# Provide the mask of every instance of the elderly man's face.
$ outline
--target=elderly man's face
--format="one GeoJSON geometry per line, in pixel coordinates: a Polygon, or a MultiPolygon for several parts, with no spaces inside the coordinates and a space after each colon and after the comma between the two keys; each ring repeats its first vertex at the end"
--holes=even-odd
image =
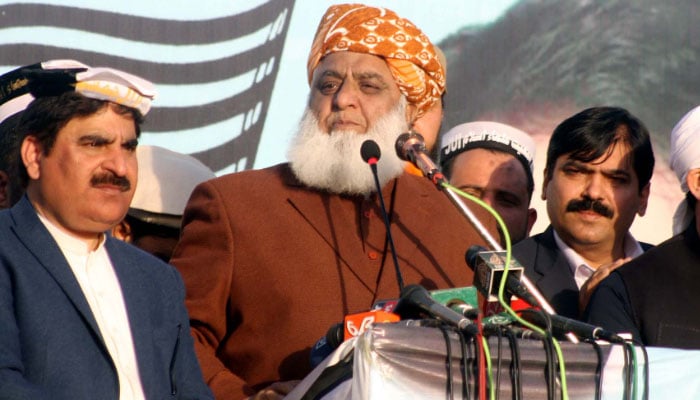
{"type": "Polygon", "coordinates": [[[399,101],[401,94],[385,61],[374,55],[344,51],[330,54],[324,58],[314,72],[313,77],[309,107],[319,121],[319,128],[326,133],[334,131],[352,131],[363,134],[379,119],[395,108],[399,101]]]}
{"type": "Polygon", "coordinates": [[[97,233],[104,232],[120,221],[126,213],[135,190],[137,177],[137,161],[135,153],[137,142],[135,124],[130,115],[120,115],[108,106],[89,116],[70,120],[58,133],[53,147],[48,155],[44,155],[40,143],[32,136],[27,137],[22,145],[22,156],[30,179],[28,190],[30,200],[41,214],[68,233],[92,241],[97,233]]]}

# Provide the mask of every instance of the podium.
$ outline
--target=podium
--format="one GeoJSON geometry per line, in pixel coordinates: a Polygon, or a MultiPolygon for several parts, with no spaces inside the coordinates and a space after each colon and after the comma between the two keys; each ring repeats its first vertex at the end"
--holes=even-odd
{"type": "MultiPolygon", "coordinates": [[[[478,399],[479,382],[476,344],[473,338],[466,340],[455,332],[434,327],[415,326],[404,322],[374,325],[360,336],[345,343],[307,376],[285,399],[478,399]]],[[[644,398],[645,393],[649,399],[690,399],[700,397],[700,379],[695,375],[700,368],[700,351],[635,347],[636,368],[632,367],[630,350],[626,352],[623,345],[560,342],[565,367],[568,399],[605,399],[644,398]],[[634,384],[632,377],[636,378],[636,392],[632,391],[634,384]]],[[[499,399],[534,399],[561,398],[561,386],[556,357],[548,356],[544,341],[491,335],[488,339],[488,348],[491,360],[491,387],[499,399]]]]}

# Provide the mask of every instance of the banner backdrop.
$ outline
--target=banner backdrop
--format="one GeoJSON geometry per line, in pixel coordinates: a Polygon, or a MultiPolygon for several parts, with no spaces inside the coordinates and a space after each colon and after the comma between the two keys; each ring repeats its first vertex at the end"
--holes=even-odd
{"type": "MultiPolygon", "coordinates": [[[[624,106],[644,121],[653,132],[658,166],[652,179],[652,196],[646,217],[637,219],[631,230],[638,238],[655,244],[671,236],[670,216],[682,197],[675,177],[667,167],[668,136],[677,119],[700,102],[700,69],[700,27],[692,18],[700,14],[700,6],[691,0],[681,0],[670,3],[659,0],[579,2],[560,0],[497,0],[486,2],[475,0],[372,0],[364,3],[387,7],[411,20],[445,51],[448,62],[448,91],[442,132],[457,124],[482,118],[508,123],[533,134],[537,143],[535,196],[532,202],[540,214],[532,233],[543,231],[548,221],[543,202],[539,198],[548,137],[556,123],[585,107],[604,104],[624,106]]],[[[21,2],[0,1],[0,74],[21,65],[52,59],[72,58],[94,66],[108,65],[143,76],[157,84],[159,95],[148,117],[141,143],[158,145],[197,157],[219,174],[264,167],[285,161],[285,150],[301,116],[307,99],[306,58],[317,24],[327,7],[337,2],[324,0],[214,0],[206,1],[172,0],[167,2],[64,0],[21,2]]]]}

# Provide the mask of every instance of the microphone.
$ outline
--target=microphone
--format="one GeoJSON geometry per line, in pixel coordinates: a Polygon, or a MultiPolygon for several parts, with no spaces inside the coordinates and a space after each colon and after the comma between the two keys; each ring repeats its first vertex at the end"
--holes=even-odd
{"type": "Polygon", "coordinates": [[[344,323],[338,323],[331,326],[325,335],[317,341],[311,349],[310,356],[310,364],[312,369],[319,365],[320,363],[337,349],[343,341],[343,337],[344,323]]]}
{"type": "MultiPolygon", "coordinates": [[[[475,281],[477,281],[477,287],[488,297],[488,301],[497,301],[498,288],[502,279],[505,268],[506,251],[489,251],[484,247],[477,245],[473,245],[466,251],[465,258],[468,266],[474,271],[475,281]]],[[[531,305],[535,307],[540,307],[539,302],[521,282],[524,268],[519,264],[515,258],[511,257],[511,264],[506,279],[505,288],[509,294],[514,295],[524,300],[531,305]]]]}
{"type": "Polygon", "coordinates": [[[404,289],[404,284],[398,261],[398,257],[395,248],[391,231],[391,225],[386,208],[377,171],[377,164],[381,154],[380,148],[376,142],[370,139],[364,141],[361,146],[361,156],[365,162],[369,164],[373,175],[378,197],[380,201],[381,211],[385,226],[387,239],[391,252],[397,278],[397,282],[400,292],[404,289]]]}
{"type": "Polygon", "coordinates": [[[400,320],[399,315],[381,310],[372,310],[372,311],[347,315],[342,323],[338,323],[331,326],[324,337],[320,338],[311,349],[310,362],[313,369],[315,367],[340,346],[343,342],[361,334],[373,323],[397,322],[400,320]]]}
{"type": "MultiPolygon", "coordinates": [[[[557,315],[544,297],[528,279],[522,272],[524,268],[511,256],[511,264],[517,265],[520,270],[517,277],[508,274],[505,287],[509,294],[514,295],[535,307],[541,308],[551,315],[557,315]]],[[[502,273],[497,278],[489,274],[493,273],[495,268],[492,264],[490,254],[499,254],[502,259],[501,263],[505,264],[505,252],[501,250],[496,252],[490,252],[478,245],[474,245],[469,248],[465,256],[467,264],[474,271],[475,281],[479,281],[479,276],[485,275],[490,285],[491,284],[502,277],[502,273]]],[[[572,344],[579,342],[574,334],[568,333],[565,335],[572,344]]],[[[486,307],[494,305],[496,303],[486,301],[486,307]]],[[[488,294],[489,298],[491,294],[490,288],[488,294]]],[[[479,289],[484,291],[485,287],[479,289]]]]}
{"type": "Polygon", "coordinates": [[[410,312],[411,308],[416,309],[432,317],[455,326],[460,330],[473,335],[478,335],[478,328],[475,323],[457,312],[446,306],[441,304],[433,299],[425,288],[416,284],[406,286],[402,291],[399,302],[396,308],[396,312],[400,315],[406,311],[410,312]]]}
{"type": "MultiPolygon", "coordinates": [[[[551,322],[552,329],[561,334],[565,334],[571,332],[581,338],[592,340],[603,340],[612,343],[624,343],[625,341],[622,337],[615,333],[598,326],[596,326],[573,319],[554,314],[548,316],[551,322]]],[[[541,326],[546,326],[547,322],[545,316],[542,315],[540,311],[530,309],[521,311],[522,317],[529,322],[537,324],[541,326]]]]}
{"type": "Polygon", "coordinates": [[[376,165],[381,156],[381,151],[378,145],[375,141],[371,140],[366,140],[362,143],[360,151],[362,159],[367,163],[376,168],[376,165]]]}
{"type": "Polygon", "coordinates": [[[402,160],[411,162],[427,177],[436,185],[440,188],[442,183],[447,181],[442,173],[429,156],[426,149],[423,136],[418,133],[413,132],[400,134],[395,143],[395,149],[398,156],[402,160]]]}

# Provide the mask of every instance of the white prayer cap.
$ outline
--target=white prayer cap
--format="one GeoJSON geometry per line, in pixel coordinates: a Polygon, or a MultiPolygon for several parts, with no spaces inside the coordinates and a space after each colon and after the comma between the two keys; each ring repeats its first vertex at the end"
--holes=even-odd
{"type": "Polygon", "coordinates": [[[531,177],[533,173],[533,164],[536,146],[532,138],[526,133],[509,125],[490,121],[475,121],[455,126],[442,136],[441,141],[440,163],[443,165],[462,152],[476,148],[482,148],[498,150],[511,154],[522,163],[527,174],[531,177]]]}
{"type": "MultiPolygon", "coordinates": [[[[670,167],[674,171],[680,182],[682,192],[687,193],[689,189],[686,181],[687,175],[690,170],[700,168],[700,105],[687,113],[676,125],[671,132],[670,147],[670,167]]],[[[679,206],[674,215],[673,222],[673,233],[678,234],[687,228],[693,217],[693,210],[688,210],[685,198],[679,206]]]]}
{"type": "Polygon", "coordinates": [[[147,222],[179,229],[182,216],[187,202],[194,188],[200,183],[216,177],[210,169],[194,157],[176,152],[158,146],[141,145],[137,146],[138,171],[138,181],[128,214],[131,216],[147,222]]]}
{"type": "Polygon", "coordinates": [[[116,69],[100,67],[94,68],[77,61],[60,59],[47,61],[21,67],[0,76],[0,123],[13,115],[25,110],[35,97],[52,96],[68,91],[75,91],[87,97],[105,101],[109,101],[139,110],[141,114],[145,116],[151,108],[151,101],[156,97],[156,91],[152,83],[142,78],[116,69]]]}

